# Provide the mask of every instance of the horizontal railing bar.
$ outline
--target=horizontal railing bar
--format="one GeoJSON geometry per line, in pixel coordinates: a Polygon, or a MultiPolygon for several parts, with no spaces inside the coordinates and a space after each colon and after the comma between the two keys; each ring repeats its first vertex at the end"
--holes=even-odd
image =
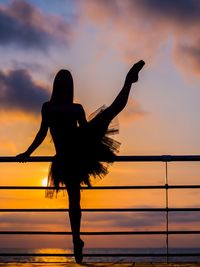
{"type": "MultiPolygon", "coordinates": [[[[164,212],[168,211],[170,212],[187,211],[189,212],[200,211],[200,208],[84,208],[80,210],[83,212],[164,212]]],[[[3,209],[0,209],[0,212],[68,212],[69,210],[70,209],[62,208],[56,208],[52,209],[46,208],[33,208],[21,209],[23,208],[16,209],[7,208],[3,209]]]]}
{"type": "MultiPolygon", "coordinates": [[[[123,189],[127,190],[136,189],[174,189],[196,189],[200,188],[200,185],[161,185],[143,186],[137,185],[139,186],[101,186],[85,187],[81,187],[81,190],[119,190],[123,189]]],[[[0,190],[37,190],[56,189],[56,187],[40,186],[0,186],[0,190]]],[[[60,190],[66,190],[66,187],[59,187],[60,190]]]]}
{"type": "MultiPolygon", "coordinates": [[[[96,253],[94,254],[90,253],[86,253],[82,255],[85,257],[166,257],[166,254],[162,253],[155,253],[151,254],[143,253],[122,253],[118,254],[110,253],[96,253]]],[[[57,254],[59,253],[57,253],[14,253],[0,253],[0,257],[18,256],[19,257],[23,256],[32,257],[36,256],[37,257],[71,257],[75,255],[71,253],[64,254],[64,253],[57,254]]],[[[170,253],[169,252],[168,257],[181,257],[200,256],[200,253],[170,253]]],[[[5,262],[9,262],[11,261],[7,261],[5,262]]],[[[21,263],[21,262],[22,261],[18,262],[21,263]]],[[[37,263],[39,262],[34,262],[37,263]]],[[[51,263],[53,262],[48,262],[51,263]]]]}
{"type": "MultiPolygon", "coordinates": [[[[162,162],[181,161],[200,161],[200,155],[155,155],[151,156],[153,155],[143,155],[139,156],[117,156],[115,157],[115,161],[120,162],[162,162]]],[[[53,160],[53,157],[51,156],[33,156],[29,158],[28,157],[27,162],[49,162],[53,160]]],[[[0,162],[17,162],[19,161],[16,157],[10,156],[1,156],[0,158],[0,162]]]]}
{"type": "MultiPolygon", "coordinates": [[[[165,186],[161,185],[159,186],[101,186],[85,187],[81,187],[81,190],[101,190],[108,189],[106,190],[121,189],[143,189],[147,188],[152,189],[165,189],[165,186]]],[[[20,190],[22,189],[35,190],[54,189],[56,189],[56,187],[38,186],[0,186],[0,189],[6,190],[14,190],[12,189],[20,190]]],[[[66,190],[66,187],[59,187],[60,190],[66,190]]],[[[199,187],[200,189],[200,186],[199,187]]]]}
{"type": "MultiPolygon", "coordinates": [[[[99,231],[93,232],[80,232],[81,235],[164,235],[169,234],[167,235],[192,234],[200,234],[200,231],[196,230],[192,231],[193,230],[185,231],[177,231],[179,230],[172,231],[168,231],[162,230],[164,231],[116,231],[98,232],[99,231]]],[[[0,231],[0,235],[69,235],[73,234],[71,232],[55,231],[0,231]]]]}

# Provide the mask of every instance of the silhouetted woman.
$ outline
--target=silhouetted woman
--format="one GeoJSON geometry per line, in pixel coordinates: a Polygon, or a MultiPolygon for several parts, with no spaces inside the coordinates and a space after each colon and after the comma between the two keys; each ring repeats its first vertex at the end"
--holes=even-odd
{"type": "MultiPolygon", "coordinates": [[[[108,163],[114,161],[115,153],[117,150],[119,143],[109,137],[108,138],[109,130],[108,128],[110,123],[117,114],[123,110],[127,102],[132,83],[138,82],[138,74],[144,65],[144,61],[139,61],[131,68],[126,77],[124,85],[117,97],[110,106],[99,112],[88,122],[87,122],[84,110],[81,104],[73,103],[73,96],[74,92],[73,79],[71,73],[67,70],[60,70],[54,79],[52,95],[50,101],[44,103],[42,107],[42,119],[40,128],[33,142],[25,152],[17,156],[20,161],[25,161],[37,147],[41,144],[45,137],[49,127],[55,147],[56,154],[51,165],[48,181],[48,186],[55,186],[57,192],[60,186],[65,185],[67,189],[69,201],[69,214],[73,240],[75,259],[77,263],[81,263],[83,258],[82,251],[84,244],[80,237],[81,208],[80,207],[80,185],[83,184],[90,186],[90,176],[97,177],[103,177],[107,172],[108,163]]],[[[47,189],[47,197],[53,197],[54,191],[47,189]]],[[[111,133],[116,130],[111,129],[111,133]]]]}

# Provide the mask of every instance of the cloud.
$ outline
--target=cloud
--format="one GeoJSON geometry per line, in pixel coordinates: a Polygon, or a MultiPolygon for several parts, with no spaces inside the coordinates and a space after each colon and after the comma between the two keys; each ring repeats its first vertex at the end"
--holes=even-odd
{"type": "Polygon", "coordinates": [[[130,98],[127,106],[120,115],[123,121],[131,121],[142,118],[146,115],[148,114],[148,113],[144,111],[139,102],[130,98]]]}
{"type": "MultiPolygon", "coordinates": [[[[165,224],[165,213],[161,212],[153,213],[154,212],[142,213],[139,212],[135,213],[126,213],[122,214],[118,213],[105,214],[101,213],[93,214],[83,214],[83,221],[82,219],[83,229],[81,230],[95,228],[96,232],[101,226],[105,224],[107,228],[121,229],[137,229],[137,230],[154,228],[161,229],[165,224]]],[[[10,213],[0,213],[1,224],[5,225],[5,228],[11,225],[21,228],[25,227],[30,228],[31,222],[36,228],[44,226],[48,226],[52,227],[54,224],[60,227],[69,227],[68,214],[67,216],[67,221],[65,212],[56,217],[53,214],[49,213],[41,215],[42,214],[33,214],[31,213],[27,214],[23,213],[18,215],[10,213]]]]}
{"type": "Polygon", "coordinates": [[[30,224],[32,224],[35,226],[50,225],[57,224],[65,226],[66,224],[66,214],[58,214],[60,215],[56,217],[49,213],[46,214],[41,216],[41,214],[37,213],[38,214],[30,213],[13,214],[11,213],[2,213],[4,214],[0,214],[1,224],[7,225],[15,224],[19,226],[19,227],[23,229],[24,225],[27,224],[27,228],[29,225],[29,228],[31,231],[30,224]]]}
{"type": "Polygon", "coordinates": [[[200,213],[198,212],[191,212],[193,211],[187,212],[187,211],[185,212],[178,212],[180,213],[175,212],[171,212],[169,215],[169,220],[172,222],[179,224],[179,223],[183,224],[194,223],[192,224],[196,223],[199,223],[200,221],[200,213]]]}
{"type": "Polygon", "coordinates": [[[200,76],[200,49],[197,42],[197,44],[192,45],[176,44],[176,46],[174,48],[174,57],[176,60],[177,65],[187,72],[195,74],[196,76],[200,76]]]}
{"type": "Polygon", "coordinates": [[[133,5],[133,9],[135,5],[140,8],[144,11],[148,13],[148,15],[155,18],[156,20],[158,17],[162,20],[166,20],[170,21],[171,20],[181,24],[183,28],[185,23],[187,26],[188,24],[193,25],[193,23],[200,22],[199,11],[200,13],[200,4],[198,1],[194,0],[179,0],[175,1],[171,0],[166,1],[154,0],[135,0],[137,1],[133,1],[129,2],[133,5]]]}
{"type": "Polygon", "coordinates": [[[179,67],[188,72],[199,75],[200,73],[199,69],[200,67],[200,51],[199,46],[200,34],[199,30],[200,22],[200,5],[199,1],[193,0],[190,1],[186,0],[181,0],[175,1],[171,0],[167,1],[151,0],[143,0],[139,1],[135,1],[136,5],[140,12],[142,16],[146,16],[150,22],[152,30],[156,25],[160,24],[158,33],[162,31],[162,30],[166,33],[166,37],[172,36],[173,40],[172,48],[174,52],[173,54],[175,61],[179,67]]]}
{"type": "Polygon", "coordinates": [[[1,154],[5,154],[8,150],[9,151],[13,154],[16,153],[16,144],[13,142],[8,139],[10,138],[2,137],[1,136],[0,144],[1,150],[1,154]]]}
{"type": "Polygon", "coordinates": [[[162,1],[158,0],[128,0],[122,1],[118,0],[112,1],[108,1],[104,0],[100,1],[95,0],[89,1],[82,3],[80,0],[80,6],[83,8],[80,16],[82,22],[87,21],[92,22],[95,26],[99,36],[99,41],[105,43],[110,48],[118,53],[127,63],[134,59],[143,58],[150,63],[155,61],[157,57],[162,51],[163,45],[171,43],[171,55],[175,61],[176,65],[183,70],[196,75],[200,74],[199,69],[200,65],[199,61],[200,57],[200,51],[199,46],[200,34],[199,30],[200,24],[200,5],[199,1],[193,0],[162,1]]]}
{"type": "Polygon", "coordinates": [[[67,44],[71,36],[69,24],[65,21],[60,18],[55,16],[45,15],[38,9],[29,3],[23,0],[13,0],[8,6],[0,5],[0,37],[0,46],[14,45],[23,48],[30,49],[39,49],[44,51],[51,46],[53,42],[63,41],[67,44]]]}
{"type": "Polygon", "coordinates": [[[151,228],[155,228],[160,229],[165,223],[165,213],[161,212],[154,213],[152,212],[144,213],[138,212],[134,212],[132,213],[124,213],[122,214],[118,213],[104,214],[98,213],[94,215],[90,214],[84,214],[83,221],[87,226],[87,224],[92,226],[92,228],[94,224],[96,228],[101,227],[102,224],[104,224],[109,228],[128,229],[135,229],[139,230],[151,228]]]}
{"type": "Polygon", "coordinates": [[[26,112],[37,113],[41,110],[41,106],[43,102],[48,101],[49,95],[45,87],[38,84],[33,81],[29,73],[25,70],[21,69],[22,70],[12,70],[7,73],[0,71],[0,85],[1,89],[0,96],[0,109],[21,110],[26,112]]]}

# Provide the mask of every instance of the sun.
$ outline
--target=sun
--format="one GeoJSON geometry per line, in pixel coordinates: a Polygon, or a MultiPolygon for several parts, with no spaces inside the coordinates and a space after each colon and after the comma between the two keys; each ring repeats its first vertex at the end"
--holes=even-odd
{"type": "Polygon", "coordinates": [[[41,182],[42,187],[43,186],[47,186],[47,182],[48,178],[46,177],[42,179],[41,182]]]}

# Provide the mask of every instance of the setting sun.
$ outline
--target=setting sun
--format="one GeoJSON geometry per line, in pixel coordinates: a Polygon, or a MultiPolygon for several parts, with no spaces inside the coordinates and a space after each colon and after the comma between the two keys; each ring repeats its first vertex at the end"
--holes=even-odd
{"type": "Polygon", "coordinates": [[[41,182],[42,187],[43,186],[47,186],[47,182],[48,178],[46,177],[42,179],[41,182]]]}

